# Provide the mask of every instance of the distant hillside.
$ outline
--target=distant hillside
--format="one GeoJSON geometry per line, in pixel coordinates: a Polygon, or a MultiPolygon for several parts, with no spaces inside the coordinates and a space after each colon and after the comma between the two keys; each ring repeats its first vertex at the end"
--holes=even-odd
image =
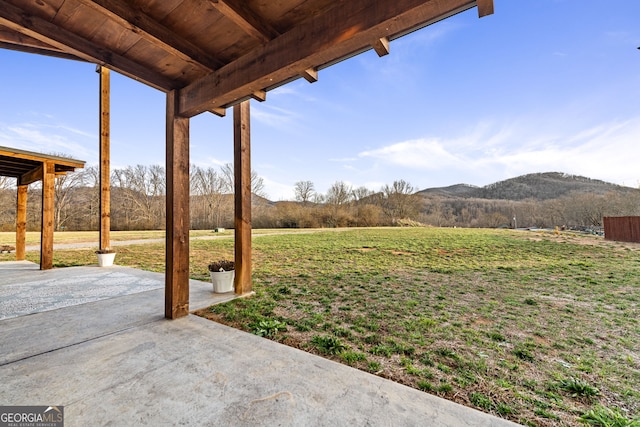
{"type": "Polygon", "coordinates": [[[431,188],[420,191],[418,194],[435,194],[444,196],[463,197],[473,197],[474,192],[481,188],[476,186],[465,184],[450,185],[452,186],[431,188]]]}
{"type": "Polygon", "coordinates": [[[434,194],[451,197],[466,198],[475,198],[497,200],[520,200],[529,199],[546,200],[558,198],[573,192],[601,194],[612,192],[628,191],[632,192],[637,190],[630,187],[621,186],[603,181],[576,175],[572,175],[558,172],[545,172],[525,175],[498,182],[482,187],[476,187],[465,184],[460,184],[447,187],[426,189],[419,192],[419,194],[426,195],[434,194]]]}

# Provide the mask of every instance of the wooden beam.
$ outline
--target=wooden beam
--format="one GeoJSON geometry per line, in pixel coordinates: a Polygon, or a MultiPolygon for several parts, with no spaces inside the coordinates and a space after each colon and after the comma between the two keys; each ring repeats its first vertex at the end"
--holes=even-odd
{"type": "Polygon", "coordinates": [[[494,5],[493,0],[477,0],[478,15],[480,18],[486,16],[490,15],[494,13],[494,5]]]}
{"type": "Polygon", "coordinates": [[[242,295],[252,291],[251,266],[252,259],[251,249],[251,180],[250,147],[250,101],[247,100],[233,107],[234,117],[234,162],[235,192],[234,196],[235,206],[234,220],[235,236],[235,293],[242,295]]]}
{"type": "Polygon", "coordinates": [[[223,62],[216,59],[186,39],[171,31],[141,11],[132,8],[128,3],[121,0],[77,0],[82,4],[98,11],[123,27],[155,45],[162,47],[166,51],[207,71],[212,71],[222,66],[223,62]]]}
{"type": "Polygon", "coordinates": [[[226,0],[210,0],[215,8],[242,29],[247,34],[259,40],[260,42],[265,43],[278,36],[279,34],[275,29],[261,19],[247,6],[246,1],[226,0]]]}
{"type": "Polygon", "coordinates": [[[314,68],[308,68],[300,73],[301,76],[310,83],[313,83],[318,81],[318,71],[314,68]]]}
{"type": "Polygon", "coordinates": [[[40,270],[47,270],[53,268],[53,245],[54,223],[54,187],[55,181],[54,164],[51,162],[45,162],[43,166],[42,191],[41,235],[40,266],[40,270]]]}
{"type": "Polygon", "coordinates": [[[4,49],[47,56],[85,62],[85,61],[73,55],[61,52],[56,49],[41,48],[29,46],[25,46],[17,44],[5,42],[0,42],[0,49],[4,49]]]}
{"type": "Polygon", "coordinates": [[[375,51],[378,55],[380,57],[387,55],[390,53],[390,48],[389,41],[390,40],[385,37],[373,41],[375,42],[371,44],[373,45],[372,46],[375,51]]]}
{"type": "Polygon", "coordinates": [[[99,149],[100,210],[99,247],[101,250],[110,248],[110,174],[110,70],[104,67],[98,65],[99,79],[99,130],[100,134],[99,149]]]}
{"type": "Polygon", "coordinates": [[[208,111],[211,112],[211,113],[220,117],[225,117],[226,115],[226,108],[213,108],[208,111]]]}
{"type": "Polygon", "coordinates": [[[260,91],[256,91],[251,94],[251,98],[255,99],[257,101],[262,102],[266,101],[266,91],[264,90],[258,90],[260,91]]]}
{"type": "Polygon", "coordinates": [[[384,37],[390,40],[468,9],[476,5],[476,0],[400,0],[376,2],[376,7],[371,7],[371,0],[351,0],[335,2],[334,7],[296,27],[227,65],[180,90],[180,115],[190,117],[211,109],[235,104],[259,90],[264,90],[299,77],[300,71],[313,67],[318,68],[369,49],[372,41],[384,37]]]}
{"type": "Polygon", "coordinates": [[[189,309],[189,227],[190,223],[189,200],[189,119],[177,117],[178,94],[173,90],[167,94],[166,131],[166,173],[167,177],[166,190],[166,257],[165,280],[165,317],[171,319],[187,316],[189,309]]]}
{"type": "Polygon", "coordinates": [[[104,65],[108,64],[110,68],[136,80],[142,81],[155,88],[166,91],[179,87],[181,82],[168,78],[146,66],[137,63],[125,57],[93,43],[88,38],[77,35],[53,23],[32,14],[25,10],[18,7],[6,0],[0,0],[0,24],[33,38],[60,50],[90,62],[104,65]]]}
{"type": "Polygon", "coordinates": [[[18,261],[25,260],[26,252],[26,229],[27,209],[28,189],[28,185],[18,185],[17,192],[17,202],[16,225],[16,260],[18,261]]]}
{"type": "Polygon", "coordinates": [[[36,167],[30,171],[19,176],[17,181],[18,185],[27,185],[32,183],[43,179],[43,168],[42,164],[36,167]]]}

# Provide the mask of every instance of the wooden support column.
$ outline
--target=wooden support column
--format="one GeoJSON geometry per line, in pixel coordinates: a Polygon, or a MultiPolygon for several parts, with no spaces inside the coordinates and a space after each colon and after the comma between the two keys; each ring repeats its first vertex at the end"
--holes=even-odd
{"type": "Polygon", "coordinates": [[[55,165],[51,162],[44,162],[42,174],[42,209],[41,242],[40,265],[41,271],[53,268],[53,243],[54,221],[54,195],[55,173],[55,165]]]}
{"type": "Polygon", "coordinates": [[[177,116],[179,97],[175,90],[167,93],[166,130],[166,257],[165,282],[165,317],[171,319],[182,317],[188,315],[189,305],[189,229],[190,223],[189,200],[189,119],[177,116]]]}
{"type": "Polygon", "coordinates": [[[251,175],[250,152],[250,101],[247,100],[233,107],[234,117],[234,144],[235,206],[234,222],[235,232],[235,293],[242,295],[252,291],[251,269],[252,256],[251,249],[251,175]]]}
{"type": "Polygon", "coordinates": [[[99,145],[100,151],[99,159],[100,163],[99,177],[100,185],[100,215],[99,238],[99,249],[105,249],[110,248],[110,70],[104,67],[98,66],[98,71],[100,75],[100,104],[99,113],[100,141],[99,145]]]}
{"type": "Polygon", "coordinates": [[[18,261],[25,260],[26,252],[26,229],[27,207],[28,185],[18,185],[17,194],[17,203],[16,226],[16,260],[18,261]]]}

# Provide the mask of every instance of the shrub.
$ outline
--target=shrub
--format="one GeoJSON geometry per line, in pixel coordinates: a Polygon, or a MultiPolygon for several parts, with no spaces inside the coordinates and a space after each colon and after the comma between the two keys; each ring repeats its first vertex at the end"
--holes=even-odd
{"type": "Polygon", "coordinates": [[[330,354],[334,355],[340,353],[346,349],[346,347],[337,337],[333,336],[319,336],[317,335],[312,338],[311,342],[318,351],[323,354],[330,354]]]}

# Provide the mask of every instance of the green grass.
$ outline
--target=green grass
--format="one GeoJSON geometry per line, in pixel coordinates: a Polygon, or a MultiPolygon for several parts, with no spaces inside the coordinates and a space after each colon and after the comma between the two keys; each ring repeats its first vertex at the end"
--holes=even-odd
{"type": "MultiPolygon", "coordinates": [[[[582,425],[600,417],[619,417],[632,423],[640,412],[640,245],[612,243],[598,238],[503,230],[410,228],[404,229],[364,229],[255,237],[253,242],[254,296],[211,307],[197,314],[443,397],[527,425],[582,425]]],[[[233,239],[191,241],[191,277],[207,281],[207,265],[210,260],[233,257],[233,239]]],[[[118,248],[117,263],[155,271],[164,271],[164,248],[160,243],[118,248]]],[[[95,254],[86,251],[54,251],[55,265],[95,264],[95,254]]]]}

